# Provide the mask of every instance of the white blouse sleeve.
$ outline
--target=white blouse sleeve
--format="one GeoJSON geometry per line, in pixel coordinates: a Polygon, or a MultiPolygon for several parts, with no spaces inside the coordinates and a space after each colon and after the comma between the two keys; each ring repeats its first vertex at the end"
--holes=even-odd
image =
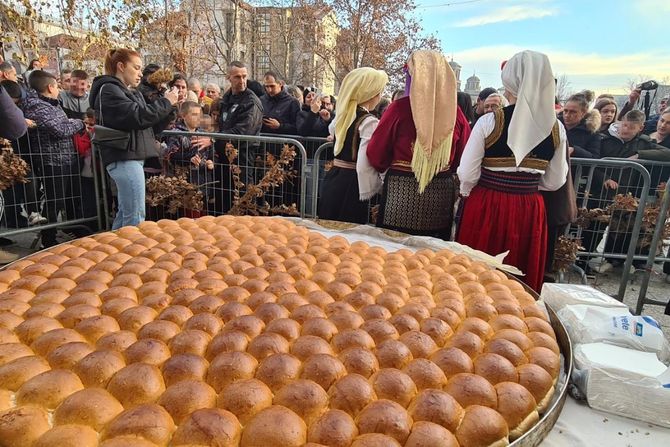
{"type": "Polygon", "coordinates": [[[460,193],[464,196],[468,196],[471,191],[478,182],[481,174],[481,164],[485,154],[485,139],[492,133],[495,126],[494,113],[488,113],[481,117],[476,123],[465,146],[457,172],[460,183],[460,193]]]}
{"type": "Polygon", "coordinates": [[[559,127],[560,143],[540,180],[539,185],[539,190],[546,191],[556,191],[564,185],[567,179],[568,170],[569,168],[566,155],[567,147],[567,135],[563,123],[558,122],[559,127]]]}
{"type": "Polygon", "coordinates": [[[372,136],[379,122],[377,118],[373,116],[368,116],[359,126],[359,133],[360,141],[356,164],[356,168],[359,185],[360,200],[368,200],[381,191],[383,185],[380,174],[370,165],[367,155],[367,147],[372,136]]]}

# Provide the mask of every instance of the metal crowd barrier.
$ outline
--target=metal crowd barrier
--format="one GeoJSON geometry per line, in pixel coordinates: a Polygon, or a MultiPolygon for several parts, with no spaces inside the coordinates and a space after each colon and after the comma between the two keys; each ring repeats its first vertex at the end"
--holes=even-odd
{"type": "Polygon", "coordinates": [[[584,249],[578,253],[577,270],[591,271],[597,275],[607,263],[613,264],[623,262],[618,291],[615,296],[619,300],[623,300],[633,264],[640,265],[648,256],[643,247],[638,247],[645,207],[650,189],[650,174],[641,164],[629,160],[613,159],[576,159],[571,159],[574,185],[580,217],[577,222],[566,228],[566,234],[581,240],[581,244],[584,249]],[[587,217],[583,210],[589,210],[590,216],[587,217]],[[605,187],[609,182],[611,187],[605,187]]]}
{"type": "Polygon", "coordinates": [[[146,172],[148,177],[162,174],[167,177],[174,177],[179,174],[186,177],[188,182],[197,186],[202,193],[204,204],[202,211],[180,209],[176,214],[173,206],[170,211],[164,206],[151,206],[147,203],[147,219],[155,219],[181,217],[197,217],[205,214],[218,215],[232,212],[282,214],[305,216],[308,202],[307,182],[308,160],[305,148],[301,142],[292,137],[272,136],[251,136],[215,133],[172,131],[164,131],[160,137],[164,144],[159,159],[161,168],[160,172],[146,172]],[[211,147],[198,152],[202,160],[199,166],[194,166],[189,158],[184,158],[175,142],[180,138],[197,137],[208,137],[214,141],[211,147]],[[285,166],[285,173],[291,171],[293,175],[282,175],[281,179],[268,177],[272,172],[271,167],[274,162],[280,160],[284,144],[293,147],[295,154],[293,161],[285,166]],[[231,163],[226,154],[232,147],[238,152],[237,158],[231,163]],[[236,202],[250,205],[245,208],[235,207],[236,202]],[[262,188],[263,194],[258,193],[262,188]]]}
{"type": "Polygon", "coordinates": [[[34,249],[40,241],[53,244],[56,237],[62,238],[58,231],[65,232],[67,237],[78,237],[95,232],[105,227],[100,213],[101,197],[99,187],[99,161],[95,151],[91,151],[91,159],[85,161],[79,154],[73,155],[70,162],[59,157],[60,153],[52,154],[44,150],[48,145],[58,145],[56,141],[45,141],[35,132],[36,142],[32,142],[27,135],[11,142],[13,153],[20,156],[28,165],[31,171],[26,175],[27,183],[18,182],[1,192],[4,203],[4,212],[0,213],[0,237],[7,238],[28,233],[38,233],[32,244],[34,249]]]}

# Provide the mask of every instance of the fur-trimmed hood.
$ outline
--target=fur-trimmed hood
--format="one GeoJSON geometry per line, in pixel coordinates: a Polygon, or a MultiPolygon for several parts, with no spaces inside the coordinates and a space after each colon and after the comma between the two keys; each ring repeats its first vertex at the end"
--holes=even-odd
{"type": "Polygon", "coordinates": [[[601,114],[597,109],[593,109],[588,112],[582,120],[585,126],[589,131],[593,133],[598,132],[601,126],[601,114]]]}

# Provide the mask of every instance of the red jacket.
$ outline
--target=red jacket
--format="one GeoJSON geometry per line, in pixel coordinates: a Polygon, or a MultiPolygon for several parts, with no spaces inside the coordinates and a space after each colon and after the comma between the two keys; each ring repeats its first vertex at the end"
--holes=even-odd
{"type": "MultiPolygon", "coordinates": [[[[392,103],[384,113],[367,147],[367,155],[370,163],[378,172],[385,172],[396,161],[411,162],[413,154],[413,145],[416,139],[416,130],[412,116],[409,97],[403,97],[392,103]]],[[[470,127],[463,113],[456,107],[457,114],[453,136],[450,160],[450,171],[455,172],[460,163],[462,154],[470,134],[470,127]]]]}

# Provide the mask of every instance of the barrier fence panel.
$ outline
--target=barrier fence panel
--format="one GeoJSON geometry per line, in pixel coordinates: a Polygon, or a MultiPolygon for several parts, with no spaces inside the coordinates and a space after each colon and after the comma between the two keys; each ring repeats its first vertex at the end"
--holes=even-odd
{"type": "Polygon", "coordinates": [[[61,237],[57,230],[63,231],[69,238],[79,237],[93,233],[104,227],[99,210],[101,205],[98,183],[100,170],[99,162],[94,151],[90,151],[84,156],[76,150],[72,140],[51,135],[34,128],[18,140],[11,141],[11,150],[8,146],[2,150],[5,157],[18,156],[25,164],[28,172],[22,175],[22,167],[15,163],[12,168],[12,174],[17,177],[11,186],[1,192],[5,208],[0,211],[0,237],[8,237],[28,233],[39,233],[32,246],[36,246],[40,239],[45,246],[55,245],[61,237]]]}
{"type": "Polygon", "coordinates": [[[147,178],[147,220],[155,220],[163,218],[196,217],[208,214],[291,215],[304,217],[306,211],[307,195],[307,156],[304,146],[294,138],[236,135],[213,133],[175,131],[164,131],[161,138],[162,146],[156,169],[153,163],[144,164],[147,178]]]}
{"type": "Polygon", "coordinates": [[[314,206],[313,202],[315,195],[312,189],[313,181],[313,173],[316,168],[315,163],[316,154],[318,150],[322,145],[327,143],[327,138],[323,137],[307,137],[294,135],[274,134],[270,134],[262,133],[261,136],[276,138],[283,138],[294,139],[300,142],[303,146],[305,148],[307,160],[305,174],[307,184],[306,201],[306,207],[305,212],[307,217],[316,217],[316,215],[313,211],[314,206]]]}
{"type": "Polygon", "coordinates": [[[650,189],[650,174],[641,164],[629,160],[585,159],[571,159],[574,184],[579,212],[577,222],[566,229],[565,234],[580,240],[584,250],[579,252],[577,266],[581,269],[595,273],[602,273],[612,268],[614,264],[623,264],[617,298],[623,300],[632,266],[641,267],[648,255],[648,246],[640,244],[640,234],[643,222],[645,206],[647,202],[650,189]]]}

